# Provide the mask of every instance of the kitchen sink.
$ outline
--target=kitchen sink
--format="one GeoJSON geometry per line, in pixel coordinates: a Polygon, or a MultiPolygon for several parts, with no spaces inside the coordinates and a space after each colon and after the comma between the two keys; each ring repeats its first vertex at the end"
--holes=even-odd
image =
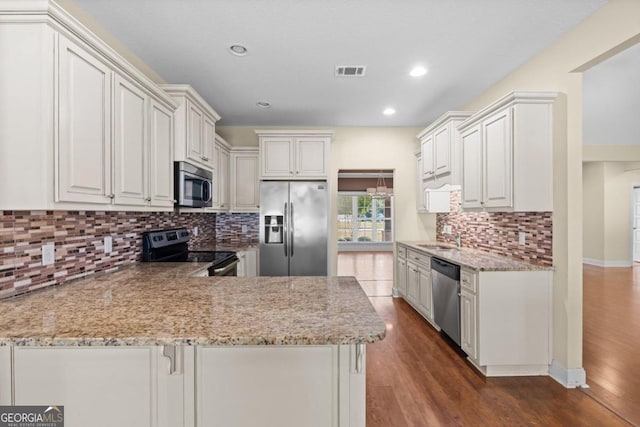
{"type": "Polygon", "coordinates": [[[436,245],[417,245],[426,249],[435,250],[458,250],[458,248],[450,246],[436,245]]]}

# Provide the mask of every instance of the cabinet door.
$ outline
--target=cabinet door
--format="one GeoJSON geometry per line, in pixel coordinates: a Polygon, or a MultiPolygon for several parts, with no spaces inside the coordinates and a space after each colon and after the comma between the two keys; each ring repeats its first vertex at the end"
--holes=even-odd
{"type": "Polygon", "coordinates": [[[229,203],[230,205],[229,197],[230,173],[229,169],[230,163],[230,155],[228,151],[224,149],[221,149],[218,154],[218,174],[217,172],[218,180],[219,204],[220,209],[229,209],[229,203]]]}
{"type": "Polygon", "coordinates": [[[418,305],[419,307],[427,318],[431,319],[433,318],[432,311],[432,285],[431,270],[426,268],[420,267],[418,272],[419,278],[419,294],[418,305]]]}
{"type": "Polygon", "coordinates": [[[173,161],[173,138],[174,134],[173,123],[173,114],[167,109],[151,98],[150,109],[149,159],[149,194],[151,206],[166,207],[172,207],[174,202],[173,161]]]}
{"type": "Polygon", "coordinates": [[[125,427],[158,426],[158,410],[156,402],[158,391],[158,350],[163,347],[147,348],[127,348],[123,347],[101,348],[80,347],[72,348],[48,347],[15,347],[14,364],[15,405],[37,405],[50,404],[65,406],[65,427],[104,427],[121,426],[125,427]],[[107,408],[118,409],[108,411],[108,416],[104,415],[107,408]]]}
{"type": "Polygon", "coordinates": [[[348,380],[349,371],[342,373],[339,368],[338,346],[270,346],[200,347],[196,347],[196,426],[262,426],[297,427],[302,426],[315,427],[337,426],[338,410],[347,412],[350,408],[339,408],[339,386],[344,377],[348,380]]]}
{"type": "Polygon", "coordinates": [[[484,171],[484,197],[485,207],[512,207],[512,187],[513,181],[512,166],[513,162],[512,153],[513,142],[511,120],[511,109],[507,109],[487,119],[483,123],[484,171]]]}
{"type": "Polygon", "coordinates": [[[480,126],[475,126],[465,131],[461,136],[463,157],[462,162],[463,177],[462,178],[462,202],[463,208],[478,208],[482,207],[483,200],[482,189],[483,185],[482,166],[482,142],[480,126]]]}
{"type": "Polygon", "coordinates": [[[434,172],[436,176],[442,175],[451,172],[451,124],[448,124],[436,130],[433,137],[434,139],[433,146],[434,144],[434,172]]]}
{"type": "Polygon", "coordinates": [[[261,173],[263,178],[284,178],[289,179],[294,176],[294,141],[292,137],[266,137],[261,139],[261,156],[262,168],[261,173]]]}
{"type": "Polygon", "coordinates": [[[207,166],[211,169],[215,169],[216,165],[215,148],[215,121],[205,115],[204,120],[203,151],[201,161],[207,166]]]}
{"type": "Polygon", "coordinates": [[[429,136],[423,139],[421,143],[421,151],[423,166],[422,164],[423,175],[423,179],[429,179],[435,177],[434,151],[434,142],[433,135],[429,135],[429,136]]]}
{"type": "Polygon", "coordinates": [[[186,102],[187,112],[187,158],[188,158],[197,162],[202,163],[205,156],[204,150],[203,137],[204,115],[201,109],[187,100],[186,102]]]}
{"type": "Polygon", "coordinates": [[[60,35],[59,40],[59,101],[58,105],[59,129],[56,201],[69,202],[110,203],[111,185],[111,88],[112,71],[106,65],[69,40],[60,35]]]}
{"type": "Polygon", "coordinates": [[[259,188],[258,165],[258,153],[231,153],[232,168],[231,185],[232,190],[231,197],[231,210],[243,212],[255,212],[259,210],[259,188]]]}
{"type": "Polygon", "coordinates": [[[397,269],[396,276],[397,279],[396,288],[401,295],[406,298],[407,296],[407,264],[405,259],[401,258],[397,258],[396,269],[397,269]]]}
{"type": "Polygon", "coordinates": [[[148,165],[146,148],[147,144],[147,95],[137,86],[116,74],[115,81],[114,120],[114,183],[115,203],[131,205],[145,205],[151,200],[147,196],[148,165]]]}
{"type": "Polygon", "coordinates": [[[461,348],[470,358],[477,360],[478,355],[477,334],[477,296],[464,289],[461,289],[460,303],[461,309],[461,348]]]}
{"type": "Polygon", "coordinates": [[[326,178],[328,171],[328,154],[329,142],[328,138],[297,137],[295,147],[295,176],[302,178],[326,178]]]}
{"type": "Polygon", "coordinates": [[[422,177],[423,175],[423,166],[422,159],[421,155],[417,155],[416,176],[417,176],[416,185],[416,206],[418,212],[424,212],[426,211],[424,186],[422,177]]]}
{"type": "Polygon", "coordinates": [[[419,285],[419,280],[420,280],[418,267],[414,264],[409,262],[407,264],[407,295],[408,301],[414,305],[418,305],[419,285]]]}

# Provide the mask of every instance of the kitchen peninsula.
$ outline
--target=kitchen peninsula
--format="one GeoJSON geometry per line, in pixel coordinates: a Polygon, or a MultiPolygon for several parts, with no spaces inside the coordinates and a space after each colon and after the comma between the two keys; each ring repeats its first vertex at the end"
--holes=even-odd
{"type": "Polygon", "coordinates": [[[193,277],[209,266],[204,263],[140,263],[122,270],[0,301],[0,404],[64,404],[67,426],[213,426],[246,425],[365,426],[365,344],[384,339],[385,327],[356,280],[350,277],[193,277]]]}

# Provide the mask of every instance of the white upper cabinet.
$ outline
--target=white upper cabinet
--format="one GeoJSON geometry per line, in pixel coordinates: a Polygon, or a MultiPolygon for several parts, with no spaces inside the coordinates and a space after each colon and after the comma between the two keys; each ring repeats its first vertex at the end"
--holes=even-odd
{"type": "Polygon", "coordinates": [[[259,204],[259,179],[258,150],[254,148],[240,147],[231,149],[230,157],[231,167],[231,202],[230,211],[235,212],[258,212],[260,207],[259,204]]]}
{"type": "Polygon", "coordinates": [[[0,209],[16,210],[68,209],[73,210],[157,210],[172,209],[173,115],[176,105],[159,87],[53,2],[18,2],[10,21],[0,22],[0,39],[13,49],[0,49],[3,88],[8,88],[0,99],[0,115],[3,119],[2,131],[3,139],[18,142],[4,147],[0,159],[0,171],[8,178],[0,180],[0,209]],[[23,176],[31,177],[26,183],[23,176]]]}
{"type": "Polygon", "coordinates": [[[111,185],[111,82],[113,74],[108,65],[65,37],[59,36],[59,92],[58,115],[59,119],[58,172],[58,189],[56,201],[68,202],[111,203],[111,185]]]}
{"type": "Polygon", "coordinates": [[[557,94],[549,92],[514,92],[504,97],[471,117],[459,126],[463,149],[463,170],[462,203],[464,209],[487,209],[493,211],[553,211],[553,104],[557,94]]]}
{"type": "Polygon", "coordinates": [[[174,201],[173,162],[173,138],[174,134],[173,125],[173,112],[155,99],[151,97],[150,102],[150,124],[149,153],[147,157],[149,162],[149,191],[148,196],[150,205],[157,207],[173,207],[174,201]]]}
{"type": "Polygon", "coordinates": [[[259,130],[255,132],[259,135],[261,160],[260,175],[261,179],[327,179],[330,142],[333,132],[313,131],[267,131],[259,130]]]}
{"type": "Polygon", "coordinates": [[[175,115],[175,150],[174,157],[176,161],[188,161],[209,170],[215,170],[217,163],[215,156],[215,124],[220,118],[217,112],[189,85],[171,84],[161,86],[173,99],[178,105],[175,115]]]}
{"type": "Polygon", "coordinates": [[[147,196],[148,164],[146,153],[147,145],[147,96],[143,91],[120,76],[116,76],[115,81],[114,124],[114,184],[115,204],[144,205],[150,200],[147,196]]]}
{"type": "Polygon", "coordinates": [[[439,118],[417,135],[420,142],[422,162],[422,178],[424,182],[424,187],[429,189],[438,188],[446,184],[461,185],[461,146],[457,126],[473,114],[469,112],[449,111],[439,118]]]}
{"type": "Polygon", "coordinates": [[[230,192],[230,145],[221,137],[215,134],[214,157],[216,160],[216,166],[214,184],[213,182],[214,190],[212,196],[212,206],[206,210],[223,211],[228,211],[230,206],[229,194],[230,192]]]}

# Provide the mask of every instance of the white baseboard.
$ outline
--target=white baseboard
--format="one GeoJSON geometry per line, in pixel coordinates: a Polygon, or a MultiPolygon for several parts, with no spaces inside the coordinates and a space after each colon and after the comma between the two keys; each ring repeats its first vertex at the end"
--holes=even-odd
{"type": "Polygon", "coordinates": [[[555,360],[553,360],[549,370],[549,375],[555,380],[565,387],[568,388],[587,387],[586,382],[586,371],[582,368],[576,368],[568,369],[555,360]]]}
{"type": "Polygon", "coordinates": [[[629,261],[609,261],[599,260],[587,258],[583,258],[583,263],[585,264],[603,267],[630,267],[634,264],[629,261]]]}

